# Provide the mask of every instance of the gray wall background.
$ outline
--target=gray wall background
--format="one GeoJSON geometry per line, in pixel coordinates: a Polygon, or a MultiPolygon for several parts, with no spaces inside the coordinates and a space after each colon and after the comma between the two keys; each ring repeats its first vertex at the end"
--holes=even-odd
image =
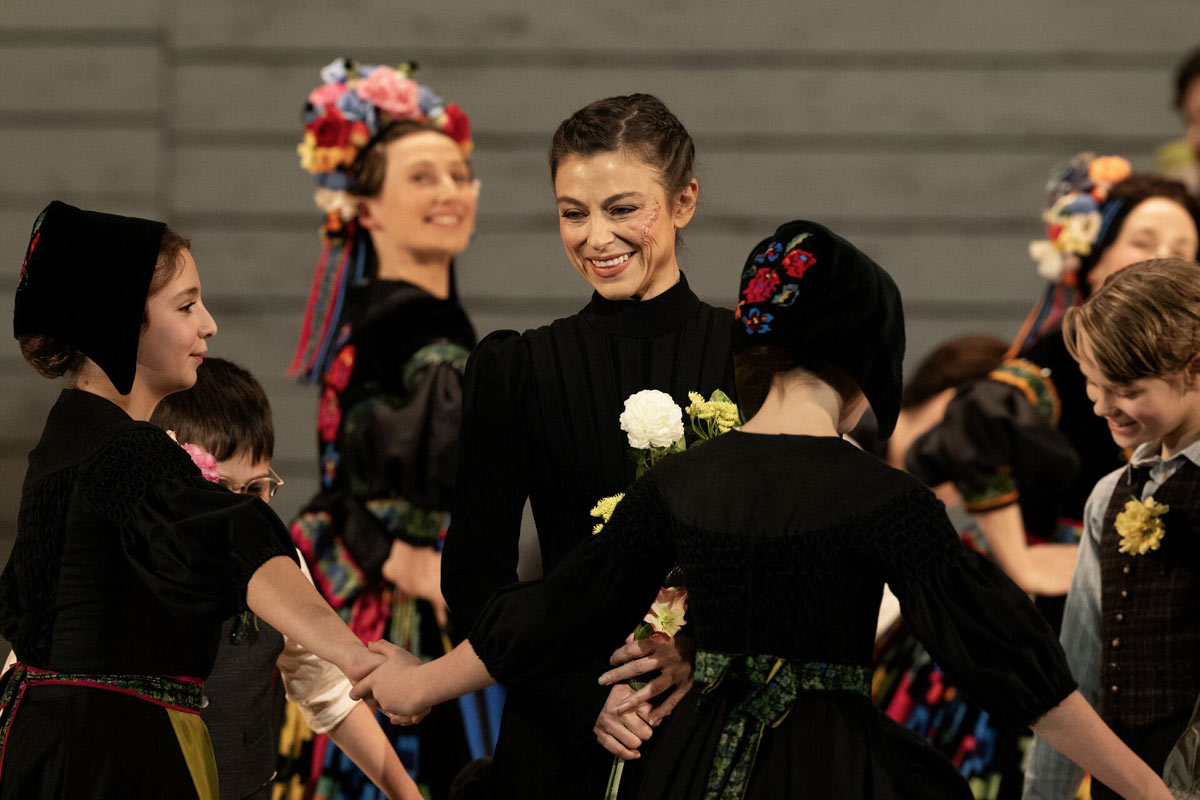
{"type": "MultiPolygon", "coordinates": [[[[289,480],[276,505],[286,519],[315,488],[315,393],[284,378],[319,245],[311,178],[298,167],[299,111],[322,66],[341,54],[372,62],[419,61],[420,79],[465,108],[472,118],[482,195],[476,237],[459,264],[461,295],[480,332],[532,326],[577,310],[589,293],[562,255],[544,156],[556,123],[588,101],[643,90],[660,95],[692,131],[698,146],[702,209],[687,231],[683,267],[704,299],[728,306],[745,252],[783,220],[805,215],[826,222],[858,243],[892,272],[906,297],[910,365],[941,339],[971,331],[1011,338],[1041,285],[1026,252],[1026,241],[1038,236],[1042,186],[1049,168],[1081,149],[1120,153],[1149,168],[1156,147],[1181,132],[1170,106],[1170,69],[1200,39],[1196,0],[1157,0],[1142,4],[1104,0],[907,0],[901,3],[582,2],[527,0],[521,4],[288,0],[123,0],[119,1],[5,0],[0,11],[0,259],[10,279],[0,282],[0,318],[8,321],[19,264],[35,214],[53,197],[91,208],[166,219],[193,239],[207,302],[222,327],[210,350],[252,368],[272,396],[278,432],[277,469],[289,480]]],[[[0,351],[0,557],[11,545],[25,460],[59,387],[27,369],[14,342],[0,351]]]]}

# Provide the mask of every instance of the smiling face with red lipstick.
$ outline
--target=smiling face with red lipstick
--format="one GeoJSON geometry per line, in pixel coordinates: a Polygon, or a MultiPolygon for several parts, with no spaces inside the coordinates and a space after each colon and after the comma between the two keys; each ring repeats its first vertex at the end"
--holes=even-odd
{"type": "Polygon", "coordinates": [[[675,250],[676,232],[687,225],[694,214],[699,185],[692,178],[678,194],[669,197],[659,170],[628,149],[587,155],[568,155],[559,163],[555,179],[560,233],[568,259],[596,291],[609,300],[649,299],[677,283],[679,271],[675,250]]]}

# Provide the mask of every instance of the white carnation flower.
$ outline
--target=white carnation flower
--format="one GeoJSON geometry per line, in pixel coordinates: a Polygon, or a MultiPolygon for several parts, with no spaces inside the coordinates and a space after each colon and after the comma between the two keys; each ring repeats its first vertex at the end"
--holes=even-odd
{"type": "Polygon", "coordinates": [[[684,435],[682,411],[669,394],[656,390],[643,390],[630,396],[624,403],[624,411],[620,416],[620,428],[627,433],[629,445],[634,448],[667,447],[673,444],[684,435]]]}

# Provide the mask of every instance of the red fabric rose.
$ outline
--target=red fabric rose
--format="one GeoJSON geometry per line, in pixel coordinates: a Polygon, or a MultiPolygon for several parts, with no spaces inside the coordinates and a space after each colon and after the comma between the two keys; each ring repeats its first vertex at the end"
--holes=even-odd
{"type": "Polygon", "coordinates": [[[813,254],[798,248],[794,248],[786,254],[782,262],[782,266],[789,275],[796,278],[802,278],[806,270],[815,264],[817,260],[813,254]]]}
{"type": "Polygon", "coordinates": [[[444,129],[446,133],[458,143],[462,144],[470,139],[470,122],[465,112],[455,103],[450,103],[444,109],[447,119],[444,129]]]}
{"type": "Polygon", "coordinates": [[[328,106],[317,119],[306,127],[314,134],[317,147],[343,147],[347,145],[349,138],[351,126],[336,106],[328,106]]]}
{"type": "Polygon", "coordinates": [[[758,269],[755,277],[751,279],[743,294],[748,301],[754,303],[766,301],[772,296],[781,279],[775,271],[766,267],[758,269]]]}

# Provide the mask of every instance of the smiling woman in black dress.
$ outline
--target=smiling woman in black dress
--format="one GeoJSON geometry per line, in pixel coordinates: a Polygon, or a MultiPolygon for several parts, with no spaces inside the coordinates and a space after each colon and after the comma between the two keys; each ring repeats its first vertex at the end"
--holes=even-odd
{"type": "MultiPolygon", "coordinates": [[[[693,176],[693,144],[682,124],[654,96],[635,95],[598,101],[578,111],[556,131],[550,156],[562,238],[569,262],[595,291],[581,312],[523,334],[505,330],[485,338],[468,363],[455,506],[443,556],[443,591],[458,629],[470,630],[493,591],[516,580],[521,512],[528,498],[533,508],[545,574],[552,574],[566,555],[591,536],[590,510],[600,498],[620,492],[634,480],[634,466],[618,421],[626,397],[642,389],[661,389],[686,407],[688,391],[733,393],[729,311],[708,306],[693,293],[677,264],[676,236],[694,214],[699,185],[693,176]]],[[[600,798],[613,758],[597,742],[628,756],[652,731],[636,714],[616,715],[612,709],[630,690],[599,687],[596,678],[609,667],[606,656],[539,683],[510,687],[494,761],[498,797],[600,798]]],[[[655,653],[686,688],[689,671],[671,645],[655,653]]],[[[630,628],[606,640],[610,651],[620,645],[630,628]]]]}

